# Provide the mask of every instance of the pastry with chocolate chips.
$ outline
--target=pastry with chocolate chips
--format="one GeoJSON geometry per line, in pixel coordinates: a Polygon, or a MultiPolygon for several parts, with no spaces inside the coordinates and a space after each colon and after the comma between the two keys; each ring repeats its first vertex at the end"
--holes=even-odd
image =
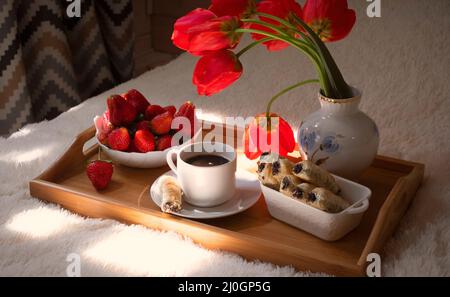
{"type": "Polygon", "coordinates": [[[285,158],[281,157],[279,157],[279,159],[273,163],[272,164],[272,173],[274,178],[280,183],[281,183],[284,178],[284,177],[288,176],[292,179],[294,183],[298,184],[302,181],[297,177],[293,175],[292,176],[292,171],[294,164],[289,160],[285,158]]]}
{"type": "Polygon", "coordinates": [[[263,185],[273,189],[278,190],[280,184],[278,180],[274,178],[273,174],[272,173],[272,163],[264,163],[260,161],[258,163],[258,178],[263,185]]]}
{"type": "Polygon", "coordinates": [[[280,184],[284,177],[289,176],[292,178],[294,183],[298,184],[302,181],[292,174],[292,168],[294,164],[287,159],[276,154],[272,153],[264,153],[261,157],[258,163],[258,177],[262,184],[266,186],[274,189],[279,191],[280,184]]]}
{"type": "Polygon", "coordinates": [[[286,176],[282,181],[280,186],[280,190],[279,191],[283,194],[289,197],[306,202],[309,193],[313,190],[314,190],[315,186],[312,185],[307,183],[299,183],[301,184],[296,183],[295,177],[293,176],[286,176]]]}
{"type": "Polygon", "coordinates": [[[318,209],[331,213],[338,213],[349,207],[351,205],[341,197],[332,193],[332,192],[326,189],[322,188],[316,188],[310,192],[306,200],[306,203],[318,209]]]}
{"type": "Polygon", "coordinates": [[[293,174],[299,178],[318,187],[321,187],[327,189],[335,194],[339,193],[340,189],[333,176],[324,169],[309,160],[305,160],[298,163],[293,166],[293,174]]]}

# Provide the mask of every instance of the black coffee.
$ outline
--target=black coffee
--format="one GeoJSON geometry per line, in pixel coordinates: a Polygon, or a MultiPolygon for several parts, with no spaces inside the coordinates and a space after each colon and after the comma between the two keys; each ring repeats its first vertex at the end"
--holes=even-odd
{"type": "Polygon", "coordinates": [[[204,155],[198,155],[187,159],[186,162],[192,165],[202,167],[211,167],[225,164],[229,162],[229,160],[221,156],[215,155],[206,154],[204,155]]]}

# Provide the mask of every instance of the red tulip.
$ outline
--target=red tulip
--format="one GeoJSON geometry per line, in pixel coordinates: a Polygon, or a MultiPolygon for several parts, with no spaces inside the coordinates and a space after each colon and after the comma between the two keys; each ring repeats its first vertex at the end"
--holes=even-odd
{"type": "MultiPolygon", "coordinates": [[[[260,12],[270,14],[289,21],[289,16],[291,12],[302,18],[302,10],[300,5],[294,0],[264,0],[259,2],[257,6],[257,11],[260,12]]],[[[289,46],[284,41],[272,40],[263,43],[269,51],[274,51],[281,50],[289,46]]],[[[256,24],[252,24],[251,28],[254,29],[265,31],[269,33],[275,33],[274,31],[263,26],[256,24]]],[[[283,27],[280,23],[274,20],[263,17],[260,17],[261,20],[271,24],[279,26],[281,28],[283,27]]],[[[266,37],[259,34],[252,34],[253,39],[258,40],[266,37]]]]}
{"type": "Polygon", "coordinates": [[[348,8],[347,0],[307,0],[304,7],[304,20],[319,36],[324,41],[330,42],[333,41],[337,41],[346,37],[350,32],[355,23],[356,19],[355,11],[348,8]]]}
{"type": "Polygon", "coordinates": [[[235,48],[239,41],[243,33],[237,33],[234,31],[243,25],[238,18],[233,16],[224,16],[209,20],[195,26],[191,27],[188,31],[189,40],[188,51],[193,54],[198,55],[203,55],[209,52],[218,50],[235,48]]]}
{"type": "Polygon", "coordinates": [[[270,118],[268,119],[265,113],[256,116],[253,122],[246,127],[244,134],[244,152],[247,158],[252,160],[258,158],[262,153],[267,152],[277,153],[281,156],[285,156],[295,149],[295,142],[293,130],[285,120],[273,113],[270,114],[270,118]]]}
{"type": "Polygon", "coordinates": [[[192,27],[203,23],[216,17],[215,13],[205,9],[199,8],[192,11],[186,15],[180,18],[175,22],[174,26],[174,30],[171,38],[173,42],[173,44],[183,50],[188,50],[189,46],[189,36],[188,32],[192,27]]]}
{"type": "Polygon", "coordinates": [[[236,55],[232,51],[226,50],[221,50],[204,55],[197,63],[194,71],[193,82],[197,87],[198,94],[209,96],[221,91],[230,85],[240,77],[243,70],[242,65],[236,55]]]}
{"type": "Polygon", "coordinates": [[[210,10],[220,17],[223,16],[235,16],[241,18],[245,18],[250,16],[254,13],[256,4],[254,0],[212,0],[209,9],[210,10]]]}

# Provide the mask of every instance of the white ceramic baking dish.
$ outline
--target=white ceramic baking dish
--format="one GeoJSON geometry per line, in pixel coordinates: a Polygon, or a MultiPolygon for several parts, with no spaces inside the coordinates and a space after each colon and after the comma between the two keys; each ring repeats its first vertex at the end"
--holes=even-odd
{"type": "Polygon", "coordinates": [[[340,195],[350,202],[351,206],[339,213],[333,214],[317,209],[304,203],[286,196],[279,192],[262,185],[261,186],[269,212],[273,217],[288,224],[312,234],[327,241],[334,241],[341,238],[358,226],[365,212],[369,206],[369,201],[371,194],[371,190],[364,186],[338,176],[334,176],[342,191],[340,195]]]}

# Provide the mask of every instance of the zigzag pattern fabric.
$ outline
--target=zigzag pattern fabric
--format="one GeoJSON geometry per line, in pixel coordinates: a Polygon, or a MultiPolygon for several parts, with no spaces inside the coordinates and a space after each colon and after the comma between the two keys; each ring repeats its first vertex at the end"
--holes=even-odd
{"type": "Polygon", "coordinates": [[[70,18],[67,14],[67,8],[72,2],[56,0],[0,0],[0,135],[7,135],[15,131],[27,123],[40,121],[53,118],[62,112],[84,100],[131,78],[134,70],[133,55],[134,44],[132,6],[131,0],[80,0],[81,16],[70,18]]]}

